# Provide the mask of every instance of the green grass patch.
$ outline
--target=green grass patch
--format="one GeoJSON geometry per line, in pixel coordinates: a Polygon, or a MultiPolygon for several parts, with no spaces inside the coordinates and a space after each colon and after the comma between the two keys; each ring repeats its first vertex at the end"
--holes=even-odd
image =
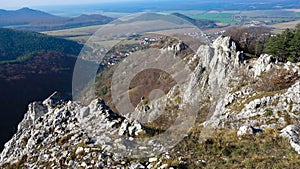
{"type": "Polygon", "coordinates": [[[106,94],[108,91],[108,87],[104,85],[104,86],[101,87],[98,94],[101,96],[106,94]]]}
{"type": "Polygon", "coordinates": [[[28,53],[22,56],[18,57],[14,60],[8,60],[0,61],[0,65],[4,64],[8,64],[21,63],[25,62],[31,59],[37,55],[37,52],[31,52],[29,53],[28,53]]]}
{"type": "Polygon", "coordinates": [[[267,108],[266,110],[265,108],[264,115],[267,116],[272,116],[273,114],[273,109],[271,108],[267,108]]]}
{"type": "Polygon", "coordinates": [[[201,14],[193,16],[192,18],[197,19],[205,19],[214,21],[219,22],[231,24],[236,24],[239,22],[233,21],[232,20],[232,15],[234,14],[230,13],[203,13],[205,14],[201,14]]]}
{"type": "Polygon", "coordinates": [[[263,17],[261,18],[251,18],[246,20],[250,20],[265,21],[272,21],[270,20],[275,21],[291,21],[295,19],[289,18],[276,18],[264,17],[266,18],[263,17]]]}

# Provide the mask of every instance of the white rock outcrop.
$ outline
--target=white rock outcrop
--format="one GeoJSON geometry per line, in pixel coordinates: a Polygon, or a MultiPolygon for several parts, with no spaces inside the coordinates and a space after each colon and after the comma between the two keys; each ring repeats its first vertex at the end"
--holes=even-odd
{"type": "MultiPolygon", "coordinates": [[[[6,143],[4,149],[0,155],[0,165],[7,163],[14,163],[21,159],[22,157],[27,156],[38,159],[38,161],[28,161],[28,167],[32,168],[36,167],[39,168],[39,162],[50,162],[48,161],[59,159],[61,154],[62,159],[70,158],[72,156],[71,152],[73,151],[75,155],[81,154],[83,155],[88,154],[88,158],[92,158],[92,156],[97,156],[96,151],[98,153],[104,151],[104,149],[110,147],[111,143],[110,136],[117,132],[121,135],[136,136],[143,132],[146,133],[144,126],[137,121],[131,122],[119,115],[111,111],[102,99],[95,99],[87,106],[82,106],[75,102],[65,102],[60,99],[56,92],[44,101],[31,103],[28,107],[28,111],[24,116],[23,120],[19,124],[17,133],[6,143]],[[83,142],[86,145],[99,145],[103,146],[103,149],[92,149],[80,146],[75,149],[72,148],[77,145],[82,145],[83,142]],[[62,148],[63,144],[65,148],[62,148]],[[126,126],[125,128],[121,126],[126,126]]],[[[69,167],[74,168],[84,165],[86,168],[88,165],[78,161],[69,160],[65,162],[69,167]]],[[[118,146],[122,146],[122,144],[117,142],[118,146]]]]}
{"type": "MultiPolygon", "coordinates": [[[[167,168],[168,164],[163,164],[160,158],[152,156],[145,165],[137,162],[123,162],[118,155],[125,152],[130,155],[133,151],[128,151],[128,147],[134,147],[138,153],[148,148],[137,144],[138,137],[150,131],[139,122],[151,123],[166,112],[165,118],[177,118],[178,125],[176,129],[195,127],[194,122],[198,113],[208,114],[206,119],[203,123],[195,125],[210,129],[207,135],[217,128],[225,128],[236,129],[239,136],[261,132],[266,128],[284,128],[281,132],[281,136],[286,137],[290,140],[291,145],[300,155],[299,134],[299,127],[293,125],[287,126],[290,119],[300,120],[300,78],[296,79],[290,86],[278,91],[257,91],[254,84],[261,79],[260,75],[271,70],[272,68],[292,71],[299,74],[300,64],[287,63],[282,65],[277,64],[270,55],[263,55],[257,59],[245,60],[243,52],[237,50],[236,45],[229,37],[219,36],[212,45],[201,45],[191,60],[197,60],[198,64],[184,83],[175,85],[167,94],[140,107],[133,112],[129,112],[128,118],[114,112],[106,105],[102,99],[94,99],[86,107],[74,101],[65,102],[61,100],[57,92],[52,95],[44,101],[31,103],[26,114],[18,126],[16,134],[5,144],[5,148],[0,155],[0,166],[6,163],[13,163],[23,158],[27,160],[25,168],[42,168],[44,163],[51,163],[51,168],[60,168],[63,164],[67,168],[121,168],[125,166],[131,168],[167,168]],[[189,119],[190,124],[186,125],[178,122],[183,119],[189,119]]],[[[181,42],[161,50],[162,53],[170,51],[177,52],[187,47],[181,42]]],[[[145,144],[150,145],[161,152],[167,150],[160,143],[149,139],[145,144]]]]}
{"type": "Polygon", "coordinates": [[[300,143],[299,139],[300,133],[300,126],[298,125],[299,126],[294,125],[290,125],[281,130],[281,132],[280,136],[285,137],[288,139],[289,139],[291,147],[299,154],[300,154],[300,143]]]}
{"type": "Polygon", "coordinates": [[[273,63],[275,63],[275,59],[270,55],[266,54],[262,54],[255,62],[253,66],[253,67],[252,71],[253,69],[254,75],[255,77],[259,76],[263,72],[269,71],[274,65],[273,63]]]}

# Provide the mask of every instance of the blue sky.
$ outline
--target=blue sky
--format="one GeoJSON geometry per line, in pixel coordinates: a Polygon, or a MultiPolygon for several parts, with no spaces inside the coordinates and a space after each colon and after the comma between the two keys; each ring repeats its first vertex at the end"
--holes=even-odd
{"type": "MultiPolygon", "coordinates": [[[[205,7],[220,9],[237,8],[237,6],[241,6],[248,9],[248,7],[254,4],[260,9],[264,9],[265,8],[269,9],[273,6],[282,6],[290,8],[300,8],[300,4],[299,0],[0,0],[0,9],[18,9],[24,7],[28,7],[36,9],[40,9],[39,7],[43,6],[47,6],[68,5],[66,6],[85,4],[95,4],[108,3],[112,4],[117,2],[142,2],[142,4],[138,3],[134,5],[139,4],[138,8],[142,7],[146,8],[150,6],[155,9],[160,8],[160,10],[164,1],[164,9],[170,8],[174,9],[176,5],[180,10],[183,7],[191,9],[197,9],[209,4],[211,5],[205,7]],[[149,3],[146,6],[143,2],[149,3]],[[156,5],[160,3],[162,5],[156,5]],[[235,4],[235,7],[231,6],[235,4]],[[175,3],[174,1],[179,1],[175,3]]],[[[132,7],[130,3],[124,3],[120,6],[124,5],[128,7],[132,7]]]]}
{"type": "Polygon", "coordinates": [[[140,0],[0,0],[0,9],[16,9],[24,7],[47,6],[45,5],[68,5],[73,4],[71,5],[84,4],[93,4],[98,3],[113,2],[117,2],[136,1],[142,1],[140,0]]]}

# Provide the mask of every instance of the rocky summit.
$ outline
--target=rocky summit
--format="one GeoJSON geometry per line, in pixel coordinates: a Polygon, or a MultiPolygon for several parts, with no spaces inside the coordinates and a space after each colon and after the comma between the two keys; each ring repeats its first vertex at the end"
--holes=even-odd
{"type": "MultiPolygon", "coordinates": [[[[239,153],[247,154],[241,150],[244,145],[239,148],[236,144],[251,143],[259,142],[258,147],[269,140],[264,135],[273,139],[273,143],[279,140],[289,143],[291,147],[283,147],[278,144],[281,153],[285,152],[284,148],[292,150],[289,155],[276,156],[276,160],[283,160],[291,157],[299,159],[300,153],[300,146],[299,141],[300,127],[299,123],[300,113],[300,63],[280,63],[273,56],[264,54],[257,58],[247,58],[242,51],[238,51],[235,43],[228,37],[220,36],[210,45],[201,45],[195,55],[186,62],[190,63],[197,60],[197,65],[193,70],[187,82],[175,86],[165,95],[149,102],[142,101],[137,107],[134,112],[130,112],[126,117],[114,112],[100,98],[93,100],[89,105],[82,105],[78,102],[61,100],[57,92],[42,102],[33,102],[28,106],[28,110],[23,119],[19,124],[17,132],[6,144],[0,156],[0,162],[1,168],[17,167],[28,168],[153,168],[183,168],[189,166],[204,168],[214,164],[218,159],[224,164],[229,163],[236,166],[235,161],[231,161],[227,158],[234,158],[235,149],[240,149],[239,153]],[[178,141],[178,145],[169,149],[162,144],[153,142],[150,146],[160,150],[160,154],[155,154],[139,159],[131,158],[127,142],[134,142],[137,138],[151,137],[159,127],[153,125],[159,125],[161,121],[171,123],[178,119],[183,119],[188,111],[196,112],[197,116],[185,137],[178,141]],[[231,132],[234,137],[232,142],[225,144],[226,139],[218,140],[214,135],[218,130],[231,132]],[[224,146],[224,144],[228,145],[213,156],[199,154],[203,148],[207,152],[212,152],[216,149],[224,146]],[[210,147],[215,144],[219,145],[214,149],[210,147]]],[[[142,152],[146,148],[133,144],[137,150],[142,152]]],[[[167,124],[162,127],[167,127],[173,124],[167,124]]],[[[254,160],[259,158],[260,151],[254,160]]],[[[247,162],[241,160],[240,165],[247,162]]],[[[265,152],[273,151],[266,148],[265,152]]]]}
{"type": "Polygon", "coordinates": [[[126,134],[128,136],[136,136],[145,131],[143,126],[136,121],[130,122],[123,117],[111,111],[105,104],[103,100],[99,99],[94,100],[87,106],[81,106],[77,103],[69,101],[70,102],[64,102],[59,99],[58,93],[55,93],[42,102],[33,102],[28,107],[28,111],[25,115],[23,120],[19,123],[17,132],[10,141],[5,144],[5,148],[2,152],[1,157],[1,164],[18,162],[21,159],[32,159],[24,166],[27,168],[32,168],[44,166],[52,166],[52,161],[54,166],[59,166],[63,163],[70,167],[88,166],[82,161],[90,159],[90,160],[95,159],[93,166],[100,166],[105,164],[100,160],[110,156],[112,158],[111,154],[104,153],[104,149],[100,146],[110,141],[108,137],[104,137],[108,133],[116,133],[121,136],[126,134]],[[94,131],[102,130],[104,135],[96,137],[90,137],[86,132],[91,126],[94,131]],[[81,162],[72,160],[78,154],[85,154],[81,162]],[[97,118],[97,125],[91,125],[91,118],[97,118]]]}

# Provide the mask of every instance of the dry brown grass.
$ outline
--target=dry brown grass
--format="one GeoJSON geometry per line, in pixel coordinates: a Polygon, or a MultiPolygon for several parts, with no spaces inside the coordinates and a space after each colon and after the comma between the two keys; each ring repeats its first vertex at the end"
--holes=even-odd
{"type": "Polygon", "coordinates": [[[288,140],[285,139],[278,136],[278,131],[275,129],[268,129],[261,133],[254,135],[246,135],[242,137],[238,137],[236,134],[236,130],[217,130],[208,138],[203,142],[200,142],[201,138],[199,138],[201,131],[200,129],[194,129],[188,137],[181,141],[173,150],[174,154],[170,160],[163,161],[176,168],[225,168],[278,168],[297,168],[300,161],[300,157],[290,146],[288,140]],[[178,156],[184,157],[184,161],[178,161],[178,156]]]}
{"type": "Polygon", "coordinates": [[[298,77],[298,72],[294,72],[287,70],[282,69],[278,70],[277,69],[273,69],[262,75],[261,76],[261,80],[253,86],[256,91],[269,92],[283,90],[288,88],[292,86],[296,81],[300,79],[299,75],[298,77]]]}
{"type": "Polygon", "coordinates": [[[287,29],[291,29],[295,28],[296,25],[300,23],[300,20],[296,20],[298,21],[294,21],[281,23],[270,25],[268,25],[268,27],[273,29],[272,32],[277,34],[281,33],[285,30],[287,29]]]}
{"type": "MultiPolygon", "coordinates": [[[[149,100],[149,95],[154,89],[158,89],[164,92],[166,95],[172,87],[177,83],[167,72],[161,70],[155,69],[148,69],[143,71],[142,71],[135,75],[133,79],[131,80],[130,85],[128,90],[130,99],[132,105],[136,107],[139,103],[142,96],[149,100]]],[[[97,95],[105,100],[106,104],[110,106],[113,111],[118,112],[114,105],[112,101],[111,94],[111,82],[114,71],[118,64],[113,65],[115,66],[108,67],[97,75],[96,82],[96,87],[97,95]],[[104,87],[108,90],[106,92],[102,92],[104,87]]],[[[165,37],[160,40],[152,44],[148,47],[154,48],[158,48],[159,49],[168,47],[179,42],[177,38],[165,37]]],[[[193,51],[189,47],[185,45],[182,51],[176,53],[178,57],[183,59],[187,57],[191,57],[193,55],[193,51]]],[[[194,69],[195,65],[189,65],[191,69],[194,69]]],[[[116,45],[115,50],[119,49],[116,45]]],[[[113,49],[110,53],[114,53],[113,49]]]]}

